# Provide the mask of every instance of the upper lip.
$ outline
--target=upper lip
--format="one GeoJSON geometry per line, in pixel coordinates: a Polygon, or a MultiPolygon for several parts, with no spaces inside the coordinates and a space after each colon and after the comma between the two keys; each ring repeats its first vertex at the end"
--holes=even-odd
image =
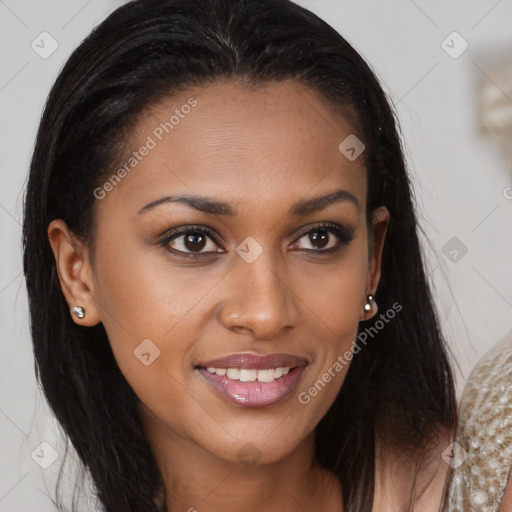
{"type": "Polygon", "coordinates": [[[208,368],[235,368],[254,369],[261,370],[282,367],[289,367],[306,366],[308,363],[306,359],[302,357],[290,354],[280,353],[273,353],[265,355],[260,355],[249,353],[240,353],[230,355],[203,363],[197,366],[208,368]]]}

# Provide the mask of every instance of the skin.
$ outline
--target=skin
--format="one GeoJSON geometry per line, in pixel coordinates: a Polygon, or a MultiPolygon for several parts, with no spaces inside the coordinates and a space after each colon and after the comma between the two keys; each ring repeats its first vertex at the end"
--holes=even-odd
{"type": "MultiPolygon", "coordinates": [[[[314,460],[314,429],[333,402],[343,382],[348,364],[305,406],[298,401],[298,394],[309,389],[352,345],[359,321],[374,317],[376,310],[365,312],[366,294],[375,294],[380,278],[381,256],[390,214],[384,206],[375,210],[368,230],[365,217],[367,181],[362,157],[350,162],[337,147],[355,129],[316,93],[295,82],[284,82],[252,90],[238,83],[228,82],[190,90],[154,107],[144,115],[133,132],[130,148],[136,151],[170,114],[193,97],[198,104],[159,142],[139,164],[97,204],[94,250],[71,234],[63,220],[52,221],[47,232],[56,259],[61,286],[69,306],[82,305],[86,317],[73,320],[82,326],[104,325],[118,365],[140,400],[140,415],[172,498],[169,510],[229,511],[341,510],[341,486],[333,475],[318,467],[314,460]],[[309,363],[295,392],[278,404],[250,410],[229,402],[208,385],[193,367],[201,362],[240,352],[262,354],[281,352],[303,356],[309,363]],[[158,235],[173,227],[193,224],[212,228],[220,241],[208,238],[197,252],[221,251],[197,260],[180,257],[169,250],[194,252],[183,235],[163,246],[157,244],[158,235]],[[215,197],[230,204],[239,214],[232,216],[207,214],[180,203],[165,203],[139,214],[148,203],[177,193],[215,197]],[[313,227],[324,221],[333,221],[354,230],[353,240],[330,255],[312,251],[337,246],[337,234],[329,233],[325,246],[298,232],[300,228],[313,227]],[[295,218],[288,212],[298,200],[319,196],[340,188],[355,196],[358,206],[346,200],[333,203],[322,210],[295,218]],[[250,235],[264,250],[252,263],[247,263],[234,249],[250,235]],[[133,352],[145,338],[159,348],[161,354],[146,367],[133,352]],[[257,463],[250,467],[240,462],[239,451],[249,445],[257,463]]],[[[377,510],[390,510],[403,495],[386,496],[379,486],[389,484],[398,473],[383,472],[377,483],[377,510]]],[[[411,474],[400,474],[404,488],[411,474]]]]}
{"type": "Polygon", "coordinates": [[[511,512],[512,510],[512,485],[509,477],[509,479],[507,485],[506,485],[500,509],[500,512],[511,512]]]}

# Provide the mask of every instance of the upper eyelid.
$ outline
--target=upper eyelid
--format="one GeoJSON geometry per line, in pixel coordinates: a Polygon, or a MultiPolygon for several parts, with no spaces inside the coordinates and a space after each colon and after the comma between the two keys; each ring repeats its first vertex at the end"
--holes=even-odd
{"type": "Polygon", "coordinates": [[[309,225],[299,229],[295,236],[300,238],[311,231],[315,229],[324,229],[328,231],[334,231],[338,230],[344,231],[348,234],[352,235],[356,229],[348,226],[335,221],[321,221],[318,223],[313,225],[309,225]]]}

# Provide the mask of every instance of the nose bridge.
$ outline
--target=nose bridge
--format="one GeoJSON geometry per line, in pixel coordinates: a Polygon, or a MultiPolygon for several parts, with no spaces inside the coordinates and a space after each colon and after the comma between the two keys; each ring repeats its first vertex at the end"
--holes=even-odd
{"type": "MultiPolygon", "coordinates": [[[[285,282],[285,275],[283,275],[281,262],[274,252],[270,250],[263,250],[253,261],[245,260],[243,251],[241,256],[237,255],[234,264],[231,283],[229,287],[229,295],[224,307],[223,320],[227,328],[240,327],[249,328],[260,338],[275,336],[282,327],[294,324],[294,303],[293,294],[285,282]]],[[[239,250],[244,248],[242,243],[239,250]]]]}

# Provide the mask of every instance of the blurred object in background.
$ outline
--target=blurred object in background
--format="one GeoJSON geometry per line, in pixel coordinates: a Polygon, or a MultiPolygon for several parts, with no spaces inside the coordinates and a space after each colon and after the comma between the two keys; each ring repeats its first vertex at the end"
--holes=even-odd
{"type": "Polygon", "coordinates": [[[508,48],[506,52],[500,55],[487,56],[486,61],[490,63],[485,72],[489,79],[481,75],[478,91],[479,95],[479,126],[486,139],[493,145],[498,147],[504,155],[507,168],[512,172],[512,48],[508,48]]]}

